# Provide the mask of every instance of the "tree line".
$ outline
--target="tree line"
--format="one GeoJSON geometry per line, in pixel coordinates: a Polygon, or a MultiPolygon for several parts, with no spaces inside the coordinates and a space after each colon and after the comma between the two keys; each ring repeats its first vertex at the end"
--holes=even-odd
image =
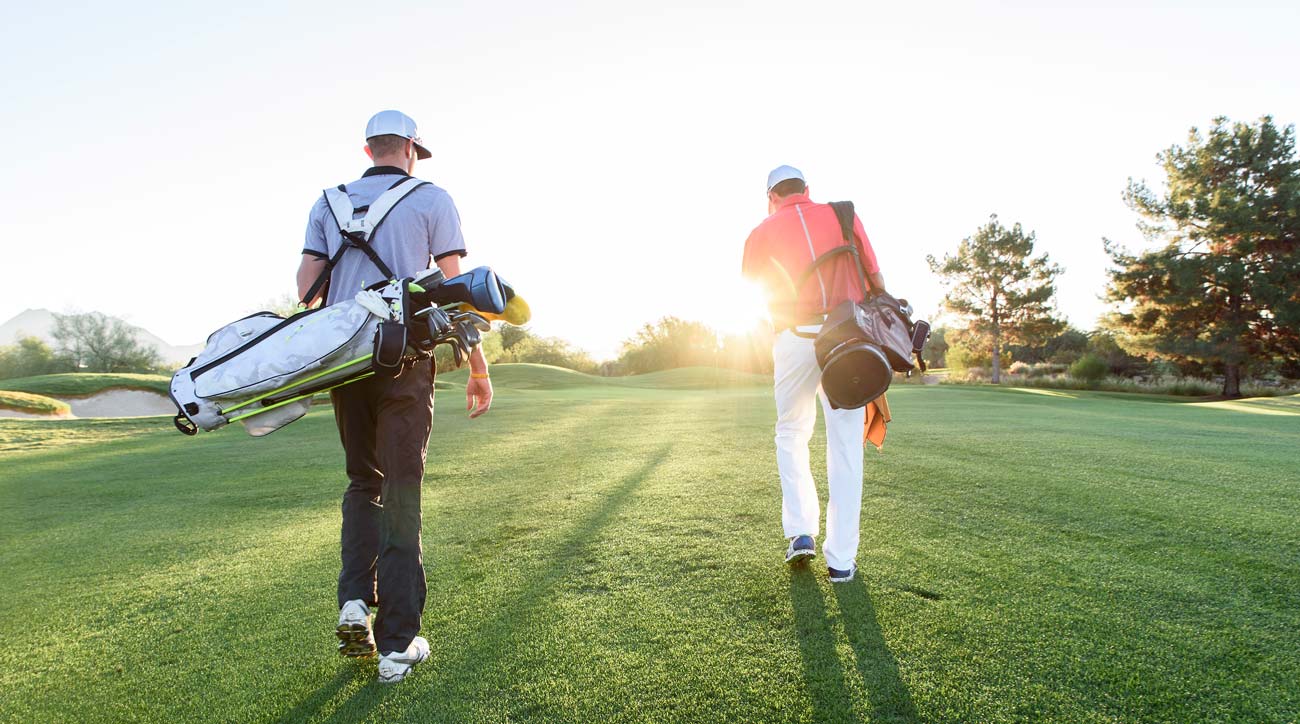
{"type": "Polygon", "coordinates": [[[134,329],[121,320],[98,313],[83,313],[67,315],[54,314],[55,324],[51,332],[54,343],[52,347],[41,339],[31,336],[20,338],[14,345],[0,346],[0,379],[6,379],[64,372],[160,372],[164,370],[161,356],[156,349],[138,341],[134,329]]]}
{"type": "Polygon", "coordinates": [[[1004,358],[1044,348],[1097,345],[1092,368],[1119,370],[1147,365],[1222,377],[1222,395],[1240,398],[1243,377],[1268,373],[1300,377],[1300,163],[1296,159],[1294,126],[1278,127],[1267,115],[1255,123],[1232,123],[1221,116],[1204,134],[1193,127],[1185,144],[1172,146],[1157,155],[1166,177],[1161,190],[1130,179],[1123,198],[1136,215],[1148,248],[1133,251],[1108,239],[1101,240],[1111,262],[1104,296],[1113,306],[1092,335],[1069,329],[1054,311],[1055,280],[1064,271],[1045,255],[1033,255],[1035,235],[1014,224],[1008,228],[994,215],[952,254],[928,262],[945,286],[944,308],[956,321],[943,342],[964,361],[987,356],[993,383],[1000,381],[1004,358]]]}

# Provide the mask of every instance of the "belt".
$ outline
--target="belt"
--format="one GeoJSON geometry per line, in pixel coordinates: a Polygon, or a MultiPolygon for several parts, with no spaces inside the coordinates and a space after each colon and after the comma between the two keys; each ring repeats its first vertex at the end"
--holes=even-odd
{"type": "Polygon", "coordinates": [[[824,323],[826,319],[826,314],[817,314],[793,320],[784,320],[773,325],[777,333],[787,330],[796,331],[796,327],[807,326],[818,326],[824,323]]]}
{"type": "Polygon", "coordinates": [[[796,336],[808,339],[813,339],[816,337],[821,325],[825,322],[826,315],[822,314],[820,315],[813,315],[786,323],[784,322],[780,325],[775,325],[777,334],[787,330],[796,336]],[[808,327],[806,326],[817,327],[818,331],[808,332],[801,332],[798,327],[808,327]]]}

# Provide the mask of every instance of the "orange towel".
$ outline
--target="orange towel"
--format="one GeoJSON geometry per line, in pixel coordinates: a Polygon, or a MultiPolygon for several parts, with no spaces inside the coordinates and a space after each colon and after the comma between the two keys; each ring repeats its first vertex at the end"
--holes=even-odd
{"type": "Polygon", "coordinates": [[[882,394],[881,396],[867,405],[864,429],[864,442],[869,442],[875,446],[878,451],[882,450],[886,434],[886,425],[892,419],[886,396],[882,394]]]}

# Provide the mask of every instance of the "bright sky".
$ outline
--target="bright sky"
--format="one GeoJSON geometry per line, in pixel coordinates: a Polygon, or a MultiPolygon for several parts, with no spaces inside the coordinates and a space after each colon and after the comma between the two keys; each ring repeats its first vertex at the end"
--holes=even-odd
{"type": "Polygon", "coordinates": [[[0,197],[7,202],[0,321],[30,307],[100,311],[126,318],[176,344],[197,342],[217,327],[291,290],[308,209],[322,188],[352,180],[365,169],[363,126],[373,111],[396,107],[415,118],[433,155],[415,173],[448,189],[460,208],[472,265],[492,265],[531,301],[538,333],[562,336],[606,358],[643,323],[671,313],[736,330],[754,318],[754,309],[741,303],[736,281],[743,239],[765,214],[764,180],[769,169],[785,162],[804,169],[816,201],[854,200],[892,289],[932,314],[942,295],[924,259],[951,250],[994,212],[1037,232],[1039,247],[1065,266],[1058,304],[1073,322],[1088,329],[1102,310],[1103,236],[1134,243],[1140,238],[1120,196],[1129,175],[1159,181],[1154,155],[1219,114],[1247,121],[1269,112],[1281,123],[1300,122],[1300,4],[1106,3],[1067,8],[1011,3],[738,2],[725,7],[686,3],[380,3],[41,3],[8,13],[0,63],[3,74],[0,197]]]}

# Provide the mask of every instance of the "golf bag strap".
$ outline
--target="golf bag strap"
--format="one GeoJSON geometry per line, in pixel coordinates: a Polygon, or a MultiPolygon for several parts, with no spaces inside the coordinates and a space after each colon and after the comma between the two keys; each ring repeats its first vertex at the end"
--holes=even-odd
{"type": "Polygon", "coordinates": [[[369,243],[375,232],[397,204],[416,189],[429,183],[407,176],[394,184],[367,207],[354,209],[345,185],[323,190],[324,198],[344,241],[333,257],[327,259],[325,267],[300,302],[304,305],[318,294],[327,281],[346,249],[352,246],[362,250],[386,279],[395,280],[395,275],[369,243]],[[365,215],[359,219],[354,219],[355,213],[364,209],[365,215]]]}
{"type": "Polygon", "coordinates": [[[331,276],[332,270],[348,247],[342,244],[339,249],[332,258],[326,259],[325,265],[321,272],[311,285],[303,298],[299,300],[299,304],[305,307],[310,303],[323,288],[331,276]]]}
{"type": "Polygon", "coordinates": [[[344,185],[324,190],[325,199],[341,232],[350,239],[355,239],[358,235],[365,240],[369,241],[394,207],[403,199],[417,188],[428,183],[415,178],[406,177],[400,180],[383,193],[365,209],[365,215],[359,219],[353,218],[358,209],[354,209],[344,185]]]}
{"type": "Polygon", "coordinates": [[[821,266],[847,253],[852,258],[861,291],[864,299],[869,298],[874,289],[866,272],[856,242],[856,234],[854,228],[854,204],[850,201],[840,201],[829,204],[836,214],[845,243],[817,257],[796,282],[795,289],[802,289],[804,285],[821,266]]]}

